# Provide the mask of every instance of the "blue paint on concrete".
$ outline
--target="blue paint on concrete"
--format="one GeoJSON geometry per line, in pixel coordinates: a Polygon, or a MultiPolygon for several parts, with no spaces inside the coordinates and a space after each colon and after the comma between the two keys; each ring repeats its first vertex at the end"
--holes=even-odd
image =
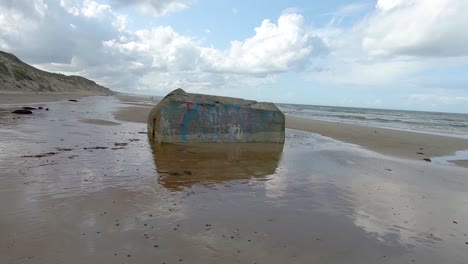
{"type": "Polygon", "coordinates": [[[190,122],[193,118],[198,112],[199,105],[197,103],[195,107],[195,108],[186,112],[184,116],[184,118],[182,122],[181,133],[182,140],[185,142],[187,142],[187,136],[186,134],[188,126],[190,122]]]}
{"type": "MultiPolygon", "coordinates": [[[[215,127],[215,131],[217,140],[220,140],[221,138],[221,129],[219,124],[216,124],[215,127]]],[[[220,110],[219,106],[216,105],[215,108],[216,113],[218,122],[219,122],[220,118],[220,110]]]]}

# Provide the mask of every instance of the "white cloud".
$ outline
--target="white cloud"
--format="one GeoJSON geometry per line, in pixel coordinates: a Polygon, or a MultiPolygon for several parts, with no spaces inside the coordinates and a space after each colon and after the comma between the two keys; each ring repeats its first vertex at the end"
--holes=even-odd
{"type": "Polygon", "coordinates": [[[103,15],[106,13],[111,12],[111,9],[109,5],[101,4],[91,0],[84,0],[82,5],[81,8],[81,12],[84,16],[89,17],[98,17],[103,15]]]}
{"type": "Polygon", "coordinates": [[[116,14],[112,23],[112,26],[120,31],[124,31],[126,28],[128,23],[128,19],[126,15],[124,15],[118,14],[117,16],[116,14]]]}
{"type": "Polygon", "coordinates": [[[111,0],[110,2],[114,7],[135,6],[143,13],[155,16],[163,16],[186,9],[192,2],[192,0],[111,0]]]}
{"type": "Polygon", "coordinates": [[[196,70],[200,59],[200,46],[190,38],[180,35],[171,28],[172,27],[157,27],[150,30],[140,30],[129,34],[128,39],[114,39],[103,42],[103,46],[107,50],[116,54],[124,54],[132,56],[136,58],[143,56],[151,58],[151,64],[146,66],[153,68],[156,71],[173,71],[196,70]]]}
{"type": "Polygon", "coordinates": [[[468,28],[468,1],[464,0],[411,0],[407,1],[397,0],[378,0],[375,12],[366,22],[363,34],[362,45],[363,49],[371,55],[385,55],[436,56],[454,56],[464,54],[468,54],[468,31],[465,29],[468,28]]]}
{"type": "Polygon", "coordinates": [[[392,9],[399,5],[403,4],[403,0],[379,0],[376,5],[377,8],[384,11],[387,11],[392,9]]]}
{"type": "Polygon", "coordinates": [[[277,24],[272,23],[270,20],[264,20],[260,26],[255,29],[256,35],[243,41],[232,41],[229,50],[222,51],[212,48],[201,48],[201,55],[203,59],[207,64],[206,66],[210,71],[246,74],[269,74],[304,68],[308,63],[311,57],[326,52],[326,48],[321,39],[311,34],[305,29],[303,15],[290,13],[279,17],[277,24]]]}

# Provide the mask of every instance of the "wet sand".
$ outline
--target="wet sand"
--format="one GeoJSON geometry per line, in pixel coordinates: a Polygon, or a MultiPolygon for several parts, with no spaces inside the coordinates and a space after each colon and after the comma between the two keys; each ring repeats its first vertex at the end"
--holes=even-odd
{"type": "Polygon", "coordinates": [[[117,120],[124,121],[142,123],[147,123],[149,113],[152,108],[150,107],[120,107],[118,111],[114,112],[114,115],[117,120]]]}
{"type": "Polygon", "coordinates": [[[120,123],[105,120],[97,119],[81,119],[80,121],[84,123],[90,124],[101,125],[112,126],[116,125],[120,125],[120,123]]]}
{"type": "MultiPolygon", "coordinates": [[[[342,123],[328,122],[308,119],[291,116],[288,116],[286,120],[286,127],[290,128],[319,134],[342,141],[362,146],[366,148],[386,155],[419,160],[426,158],[445,156],[451,156],[457,151],[468,149],[468,139],[455,138],[444,136],[381,128],[377,128],[354,125],[342,123]]],[[[466,166],[466,161],[457,161],[456,164],[466,166]]]]}
{"type": "Polygon", "coordinates": [[[468,205],[466,201],[468,186],[467,169],[453,165],[389,157],[364,148],[315,134],[290,129],[284,146],[273,147],[242,145],[207,146],[193,145],[160,146],[151,144],[146,135],[146,124],[116,120],[114,113],[130,106],[113,97],[87,97],[74,104],[65,101],[47,103],[51,111],[35,111],[33,115],[19,119],[7,113],[0,118],[0,263],[331,263],[468,263],[468,205]],[[82,123],[84,119],[121,123],[110,126],[94,122],[82,123]]]}

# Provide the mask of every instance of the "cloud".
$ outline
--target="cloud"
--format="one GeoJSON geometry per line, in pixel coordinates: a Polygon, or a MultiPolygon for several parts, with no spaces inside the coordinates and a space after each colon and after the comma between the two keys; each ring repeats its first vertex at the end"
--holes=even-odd
{"type": "Polygon", "coordinates": [[[293,70],[302,69],[306,67],[309,61],[313,56],[323,54],[327,52],[327,48],[321,39],[307,31],[304,25],[304,19],[302,15],[294,13],[288,13],[279,17],[277,24],[273,23],[267,19],[263,21],[259,27],[255,28],[256,35],[243,41],[232,41],[229,49],[222,51],[212,48],[201,48],[201,54],[202,58],[206,64],[207,70],[217,72],[224,72],[244,74],[254,74],[265,75],[293,70]]]}
{"type": "Polygon", "coordinates": [[[101,39],[113,37],[125,28],[125,16],[114,13],[109,6],[88,0],[79,2],[67,1],[48,1],[36,0],[32,1],[0,1],[0,38],[5,44],[0,47],[27,59],[28,62],[37,64],[54,62],[55,63],[70,63],[73,57],[79,57],[90,65],[99,64],[104,58],[95,55],[102,50],[101,39]]]}
{"type": "Polygon", "coordinates": [[[379,0],[376,5],[376,10],[365,22],[365,27],[363,31],[362,48],[371,55],[378,56],[406,55],[413,56],[451,56],[464,55],[468,54],[468,33],[466,29],[468,25],[468,1],[462,0],[411,0],[407,1],[397,0],[379,0]]]}
{"type": "Polygon", "coordinates": [[[312,57],[326,51],[325,45],[320,39],[306,32],[303,22],[303,16],[296,14],[289,14],[279,17],[277,24],[265,19],[260,26],[255,29],[256,34],[252,37],[241,41],[233,41],[228,49],[224,50],[203,46],[193,38],[181,35],[168,26],[164,27],[160,26],[147,30],[141,30],[131,33],[128,37],[104,41],[103,44],[107,51],[117,54],[125,54],[135,58],[143,56],[151,59],[151,64],[145,66],[156,72],[162,72],[166,74],[147,74],[160,77],[177,76],[177,81],[181,78],[186,78],[185,83],[196,86],[207,85],[226,87],[227,80],[224,84],[210,82],[216,74],[224,74],[230,76],[230,81],[235,80],[239,82],[240,78],[231,78],[236,75],[243,75],[243,78],[269,78],[269,75],[305,68],[312,57]],[[205,73],[197,75],[208,77],[204,82],[197,79],[193,73],[205,73]],[[179,75],[178,72],[185,72],[179,75]]]}
{"type": "MultiPolygon", "coordinates": [[[[169,26],[157,26],[147,29],[132,31],[127,29],[127,17],[116,12],[113,7],[120,2],[115,1],[105,4],[90,0],[76,1],[32,0],[13,1],[0,1],[0,42],[1,48],[14,53],[27,61],[42,69],[69,74],[76,74],[91,78],[104,85],[117,90],[152,90],[165,91],[178,87],[189,87],[193,90],[236,90],[240,87],[250,87],[274,82],[278,73],[304,69],[315,56],[326,53],[327,49],[321,39],[312,34],[306,29],[303,16],[292,12],[281,15],[276,22],[266,19],[256,29],[251,37],[241,40],[235,40],[224,50],[204,45],[195,37],[182,35],[169,26]]],[[[141,1],[125,2],[137,5],[155,4],[156,2],[141,1]]],[[[167,2],[158,2],[162,6],[167,2]]]]}
{"type": "Polygon", "coordinates": [[[179,34],[170,27],[157,27],[150,30],[141,30],[134,33],[130,39],[119,40],[115,39],[103,42],[105,47],[126,54],[140,54],[145,53],[153,58],[152,68],[167,70],[197,70],[209,72],[241,74],[266,75],[304,68],[312,56],[320,54],[326,51],[326,47],[319,38],[307,33],[304,28],[302,15],[294,14],[288,14],[280,17],[276,25],[269,20],[264,20],[260,26],[255,29],[256,34],[252,37],[241,41],[232,41],[230,47],[223,51],[215,48],[202,46],[191,38],[179,34]]]}
{"type": "Polygon", "coordinates": [[[403,1],[401,0],[379,0],[376,5],[377,9],[384,10],[382,11],[387,11],[392,9],[398,6],[399,5],[403,4],[403,1]]]}
{"type": "Polygon", "coordinates": [[[110,3],[113,7],[118,8],[128,6],[136,6],[140,12],[151,15],[156,16],[163,16],[186,9],[192,2],[192,0],[111,0],[110,3]]]}
{"type": "MultiPolygon", "coordinates": [[[[368,86],[384,88],[401,89],[412,88],[423,85],[428,88],[435,88],[435,83],[422,83],[421,76],[428,72],[442,70],[449,67],[456,68],[465,65],[468,51],[468,33],[464,28],[468,28],[468,2],[463,0],[406,0],[379,0],[373,9],[369,10],[366,5],[361,3],[344,6],[335,11],[330,21],[325,27],[315,28],[311,31],[321,39],[330,50],[329,54],[325,59],[315,60],[310,64],[305,79],[325,85],[334,85],[342,87],[355,86],[368,86]],[[355,14],[359,14],[359,19],[350,24],[340,22],[351,16],[356,19],[355,14]],[[326,71],[314,71],[316,67],[330,69],[326,71]]],[[[451,89],[450,85],[446,84],[446,89],[451,89]]]]}
{"type": "Polygon", "coordinates": [[[192,38],[181,35],[176,32],[169,26],[161,26],[146,30],[140,30],[128,33],[126,37],[103,41],[103,46],[106,52],[120,56],[132,58],[136,61],[144,62],[145,67],[151,68],[155,71],[179,71],[198,70],[200,58],[200,46],[192,38]]]}

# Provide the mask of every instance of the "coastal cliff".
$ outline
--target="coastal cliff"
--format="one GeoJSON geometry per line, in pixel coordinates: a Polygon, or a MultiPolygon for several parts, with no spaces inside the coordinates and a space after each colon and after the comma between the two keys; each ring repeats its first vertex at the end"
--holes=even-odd
{"type": "Polygon", "coordinates": [[[7,94],[69,94],[92,95],[111,95],[115,93],[109,89],[81,76],[71,76],[43,71],[25,63],[11,53],[0,51],[0,93],[7,94]]]}

